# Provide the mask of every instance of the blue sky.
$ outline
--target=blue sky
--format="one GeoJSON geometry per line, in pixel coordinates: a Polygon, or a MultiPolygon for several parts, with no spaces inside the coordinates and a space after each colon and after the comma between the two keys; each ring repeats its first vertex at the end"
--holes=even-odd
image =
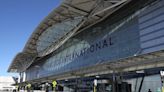
{"type": "Polygon", "coordinates": [[[25,45],[25,44],[32,33],[37,26],[43,19],[45,17],[56,7],[58,6],[61,1],[62,0],[0,0],[0,76],[5,76],[16,75],[7,73],[7,68],[8,70],[9,65],[14,57],[18,52],[21,52],[25,45]]]}

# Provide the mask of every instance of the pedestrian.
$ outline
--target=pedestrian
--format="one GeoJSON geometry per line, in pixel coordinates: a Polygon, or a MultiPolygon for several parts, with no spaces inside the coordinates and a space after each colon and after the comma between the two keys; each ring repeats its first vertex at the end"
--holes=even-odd
{"type": "Polygon", "coordinates": [[[152,92],[149,88],[148,92],[152,92]]]}

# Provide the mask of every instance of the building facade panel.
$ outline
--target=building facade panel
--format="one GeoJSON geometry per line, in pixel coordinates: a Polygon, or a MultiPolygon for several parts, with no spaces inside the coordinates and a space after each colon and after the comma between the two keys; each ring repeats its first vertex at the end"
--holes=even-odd
{"type": "Polygon", "coordinates": [[[143,52],[141,53],[149,53],[154,51],[163,50],[164,44],[164,10],[163,12],[164,8],[164,2],[163,0],[159,0],[161,1],[158,1],[152,4],[143,11],[139,16],[139,25],[140,33],[141,39],[140,37],[141,43],[141,47],[143,52]]]}

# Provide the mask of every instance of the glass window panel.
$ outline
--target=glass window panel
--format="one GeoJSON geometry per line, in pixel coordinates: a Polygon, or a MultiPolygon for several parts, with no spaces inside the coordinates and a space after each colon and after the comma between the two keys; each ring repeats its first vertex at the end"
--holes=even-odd
{"type": "Polygon", "coordinates": [[[59,39],[74,28],[82,19],[82,17],[76,17],[78,18],[74,18],[74,20],[70,19],[64,21],[60,23],[56,24],[53,26],[44,31],[42,35],[40,36],[37,44],[37,48],[38,52],[40,52],[44,50],[50,46],[59,39]]]}

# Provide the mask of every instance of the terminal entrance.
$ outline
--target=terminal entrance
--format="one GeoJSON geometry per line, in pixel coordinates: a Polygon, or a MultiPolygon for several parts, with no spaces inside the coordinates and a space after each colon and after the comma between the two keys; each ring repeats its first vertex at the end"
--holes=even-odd
{"type": "MultiPolygon", "coordinates": [[[[56,88],[55,87],[55,91],[60,92],[132,92],[131,88],[131,84],[130,84],[126,82],[116,83],[117,82],[113,83],[111,80],[103,79],[97,79],[97,86],[96,84],[95,86],[93,81],[83,81],[79,80],[75,81],[70,82],[72,81],[67,81],[64,83],[62,83],[58,84],[56,88]]],[[[52,91],[51,86],[49,86],[49,91],[52,91]]]]}
{"type": "MultiPolygon", "coordinates": [[[[55,88],[52,84],[52,81],[48,80],[47,81],[47,82],[42,83],[32,84],[31,90],[41,90],[45,92],[54,92],[52,91],[59,92],[148,92],[149,90],[149,89],[153,92],[162,92],[162,85],[164,78],[160,75],[160,71],[164,69],[162,68],[151,69],[142,71],[136,71],[125,73],[108,74],[104,75],[100,75],[88,77],[81,77],[69,79],[61,80],[57,80],[57,84],[55,88]]],[[[44,78],[43,80],[45,80],[44,78]]]]}

